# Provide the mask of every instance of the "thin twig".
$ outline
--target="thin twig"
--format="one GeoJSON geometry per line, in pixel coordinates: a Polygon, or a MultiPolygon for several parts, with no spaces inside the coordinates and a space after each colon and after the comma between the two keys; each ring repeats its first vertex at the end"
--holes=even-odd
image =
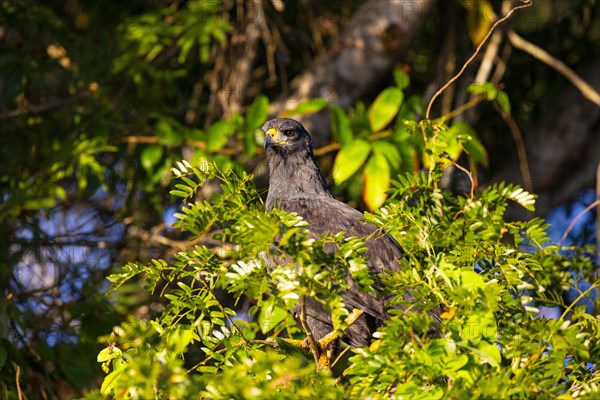
{"type": "MultiPolygon", "coordinates": [[[[153,136],[126,136],[121,138],[121,142],[132,144],[160,144],[160,138],[153,136]]],[[[186,139],[184,141],[185,145],[205,150],[207,146],[205,142],[196,140],[186,139]]],[[[225,147],[218,150],[218,153],[228,155],[236,155],[241,153],[241,150],[236,148],[229,148],[225,147]]]]}
{"type": "Polygon", "coordinates": [[[239,335],[244,343],[248,343],[248,340],[244,334],[241,330],[230,317],[228,313],[227,313],[219,300],[204,279],[197,280],[200,282],[215,301],[217,306],[229,323],[239,335]]]}
{"type": "Polygon", "coordinates": [[[483,46],[487,41],[490,36],[494,31],[496,27],[505,21],[517,10],[531,6],[532,4],[531,0],[522,0],[523,4],[516,6],[509,11],[506,15],[494,23],[490,30],[478,46],[475,51],[472,55],[465,63],[459,72],[452,78],[441,88],[436,92],[429,102],[425,115],[425,119],[429,119],[432,106],[437,97],[438,97],[453,83],[462,75],[468,66],[475,58],[478,54],[483,46]]]}
{"type": "Polygon", "coordinates": [[[494,107],[506,123],[513,136],[517,149],[517,154],[519,161],[519,166],[523,179],[523,185],[526,190],[531,193],[534,191],[532,177],[529,167],[527,155],[522,134],[516,122],[512,116],[504,111],[495,101],[494,103],[494,107]]]}
{"type": "Polygon", "coordinates": [[[332,364],[331,362],[331,368],[332,368],[339,362],[343,355],[351,349],[350,345],[341,352],[340,353],[336,358],[332,364]]]}
{"type": "Polygon", "coordinates": [[[585,97],[596,105],[600,106],[600,94],[591,86],[580,77],[570,68],[560,60],[554,57],[544,50],[536,45],[524,39],[512,30],[508,32],[508,38],[513,46],[527,53],[551,67],[568,79],[585,97]]]}
{"type": "Polygon", "coordinates": [[[300,320],[302,328],[305,332],[307,336],[307,340],[310,347],[311,352],[313,355],[316,365],[319,366],[319,361],[320,351],[317,343],[307,323],[306,307],[305,296],[301,295],[299,300],[300,304],[300,320]]]}
{"type": "Polygon", "coordinates": [[[18,395],[18,399],[21,400],[23,400],[23,396],[22,390],[20,386],[20,376],[21,370],[20,365],[16,365],[16,383],[18,395]]]}
{"type": "Polygon", "coordinates": [[[134,236],[141,238],[142,240],[160,244],[164,246],[183,251],[189,248],[189,241],[181,241],[173,240],[158,234],[148,232],[132,224],[128,229],[129,233],[134,236]]]}
{"type": "Polygon", "coordinates": [[[89,94],[81,92],[83,93],[78,93],[69,98],[56,100],[44,104],[34,105],[30,105],[26,107],[8,111],[0,114],[0,119],[7,119],[12,118],[31,113],[35,114],[44,112],[52,109],[75,104],[81,100],[89,94]]]}
{"type": "Polygon", "coordinates": [[[441,117],[436,120],[436,122],[440,122],[442,118],[446,121],[448,121],[458,115],[480,103],[483,100],[487,99],[487,94],[479,94],[467,102],[453,110],[452,110],[445,114],[441,117]]]}
{"type": "Polygon", "coordinates": [[[600,200],[596,200],[579,213],[571,222],[565,231],[562,237],[558,243],[559,247],[560,246],[574,226],[579,220],[584,215],[595,207],[599,206],[600,204],[600,200]]]}
{"type": "Polygon", "coordinates": [[[453,165],[458,169],[463,172],[467,175],[469,179],[471,184],[470,193],[470,199],[473,200],[474,196],[475,181],[472,175],[472,172],[463,167],[456,162],[453,162],[452,165],[453,165]]]}

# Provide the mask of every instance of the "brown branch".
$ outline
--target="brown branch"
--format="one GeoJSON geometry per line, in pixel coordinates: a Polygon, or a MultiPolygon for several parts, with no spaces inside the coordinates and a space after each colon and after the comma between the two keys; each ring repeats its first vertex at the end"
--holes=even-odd
{"type": "Polygon", "coordinates": [[[18,399],[21,400],[23,400],[24,396],[26,400],[26,397],[22,392],[22,390],[20,384],[20,379],[21,369],[20,365],[16,365],[16,383],[18,395],[18,399]]]}
{"type": "Polygon", "coordinates": [[[32,113],[40,113],[64,106],[73,104],[85,97],[88,93],[78,93],[69,98],[65,99],[61,99],[53,101],[43,104],[35,105],[31,105],[27,107],[14,110],[7,111],[3,113],[0,113],[0,119],[7,119],[17,117],[25,114],[32,113]]]}
{"type": "Polygon", "coordinates": [[[492,70],[493,65],[499,51],[500,44],[501,44],[503,35],[502,31],[497,31],[492,35],[486,50],[483,55],[479,70],[477,72],[475,79],[475,83],[483,83],[489,80],[492,70]]]}
{"type": "Polygon", "coordinates": [[[516,11],[523,8],[526,8],[532,5],[532,0],[521,0],[523,4],[516,6],[509,11],[504,17],[496,21],[482,41],[478,46],[475,51],[472,55],[465,63],[462,67],[460,71],[443,86],[436,92],[429,102],[425,115],[425,119],[429,119],[432,106],[435,100],[453,83],[462,75],[470,63],[473,61],[496,28],[499,25],[505,21],[516,11]]]}
{"type": "Polygon", "coordinates": [[[519,162],[519,166],[523,179],[523,185],[526,190],[532,194],[534,190],[532,176],[529,167],[528,159],[522,134],[517,124],[512,116],[504,111],[495,101],[494,103],[494,107],[506,123],[513,136],[517,149],[517,154],[519,162]]]}
{"type": "MultiPolygon", "coordinates": [[[[328,334],[319,341],[320,346],[324,349],[326,348],[339,338],[339,334],[336,329],[328,334]]],[[[364,314],[364,310],[357,309],[353,309],[352,313],[345,319],[347,326],[344,331],[347,329],[358,320],[358,318],[364,314]]]]}
{"type": "Polygon", "coordinates": [[[512,30],[508,32],[508,38],[513,46],[527,53],[551,67],[568,79],[585,97],[596,105],[600,106],[600,94],[590,85],[586,82],[570,68],[560,60],[557,59],[541,48],[534,44],[524,39],[512,30]]]}
{"type": "Polygon", "coordinates": [[[474,189],[476,185],[473,176],[472,172],[463,167],[457,163],[453,161],[452,164],[454,166],[458,169],[463,172],[467,175],[469,179],[471,184],[470,193],[470,199],[473,200],[474,196],[474,189]]]}
{"type": "Polygon", "coordinates": [[[446,121],[448,121],[453,118],[470,109],[484,100],[488,98],[486,94],[479,94],[466,103],[455,109],[450,111],[446,114],[436,120],[436,122],[440,122],[442,118],[446,121]]]}
{"type": "MultiPolygon", "coordinates": [[[[160,144],[160,138],[153,136],[125,136],[120,138],[121,142],[131,144],[160,144]]],[[[207,146],[205,142],[201,141],[193,140],[189,139],[185,139],[184,142],[186,145],[204,150],[206,150],[207,146]]],[[[228,148],[226,147],[219,150],[218,151],[219,154],[232,155],[237,155],[241,153],[241,150],[236,148],[228,148]]]]}
{"type": "Polygon", "coordinates": [[[138,237],[147,242],[152,242],[160,244],[164,246],[168,247],[182,251],[188,249],[190,246],[190,242],[186,240],[187,241],[179,241],[170,239],[158,234],[148,232],[134,225],[130,225],[128,229],[129,233],[134,236],[138,237]]]}
{"type": "Polygon", "coordinates": [[[306,307],[305,296],[301,295],[299,300],[300,304],[300,320],[302,328],[305,332],[307,336],[307,340],[310,347],[310,350],[314,358],[316,365],[319,366],[320,350],[318,345],[307,323],[306,307]]]}

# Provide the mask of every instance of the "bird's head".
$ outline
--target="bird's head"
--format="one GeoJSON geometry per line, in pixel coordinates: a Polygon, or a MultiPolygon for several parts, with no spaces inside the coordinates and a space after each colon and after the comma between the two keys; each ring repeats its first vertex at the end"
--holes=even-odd
{"type": "Polygon", "coordinates": [[[278,118],[266,122],[261,129],[266,133],[265,142],[265,151],[269,168],[269,193],[266,204],[269,211],[276,202],[299,196],[310,196],[316,194],[330,196],[325,179],[316,164],[313,153],[311,136],[298,121],[287,118],[278,118]]]}
{"type": "Polygon", "coordinates": [[[312,140],[310,135],[303,126],[296,120],[288,118],[278,118],[266,122],[261,129],[266,133],[264,146],[268,158],[271,153],[299,154],[312,155],[312,140]]]}

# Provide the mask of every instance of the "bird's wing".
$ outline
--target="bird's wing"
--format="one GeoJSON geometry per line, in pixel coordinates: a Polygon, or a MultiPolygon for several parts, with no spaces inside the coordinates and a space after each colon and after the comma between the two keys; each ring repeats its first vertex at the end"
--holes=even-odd
{"type": "MultiPolygon", "coordinates": [[[[376,226],[363,222],[364,215],[346,204],[331,197],[321,196],[308,196],[283,200],[277,206],[287,212],[294,212],[303,217],[309,224],[309,230],[316,235],[323,235],[329,233],[336,234],[341,231],[346,232],[346,237],[368,237],[366,243],[369,269],[376,283],[379,275],[385,270],[397,271],[399,269],[398,262],[403,253],[401,247],[390,235],[380,231],[376,226]]],[[[368,314],[381,320],[386,319],[387,314],[382,300],[376,298],[372,295],[359,290],[351,279],[350,288],[346,295],[346,303],[349,307],[362,309],[368,314]]]]}

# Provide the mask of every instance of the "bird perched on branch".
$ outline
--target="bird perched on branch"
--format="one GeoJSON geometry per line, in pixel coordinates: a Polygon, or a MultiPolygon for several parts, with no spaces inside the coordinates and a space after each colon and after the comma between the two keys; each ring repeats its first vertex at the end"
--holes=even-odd
{"type": "MultiPolygon", "coordinates": [[[[309,223],[308,228],[313,235],[335,234],[344,231],[346,236],[367,237],[366,243],[369,268],[371,275],[375,278],[386,270],[398,271],[399,267],[398,262],[404,251],[391,235],[383,233],[374,225],[364,222],[362,213],[334,198],[329,191],[325,179],[315,162],[311,136],[299,122],[288,118],[279,118],[267,121],[261,129],[266,133],[264,146],[269,168],[269,188],[266,204],[268,212],[274,208],[296,213],[309,223]]],[[[348,308],[363,311],[358,319],[347,328],[342,339],[355,348],[369,345],[372,335],[378,327],[388,316],[382,299],[361,291],[350,280],[350,287],[346,292],[344,302],[348,308]]],[[[314,299],[307,298],[305,302],[306,314],[306,323],[317,341],[322,339],[333,330],[331,318],[322,305],[314,299]]],[[[415,299],[410,293],[406,291],[405,299],[415,299]]],[[[267,264],[275,261],[267,259],[267,264]]]]}

